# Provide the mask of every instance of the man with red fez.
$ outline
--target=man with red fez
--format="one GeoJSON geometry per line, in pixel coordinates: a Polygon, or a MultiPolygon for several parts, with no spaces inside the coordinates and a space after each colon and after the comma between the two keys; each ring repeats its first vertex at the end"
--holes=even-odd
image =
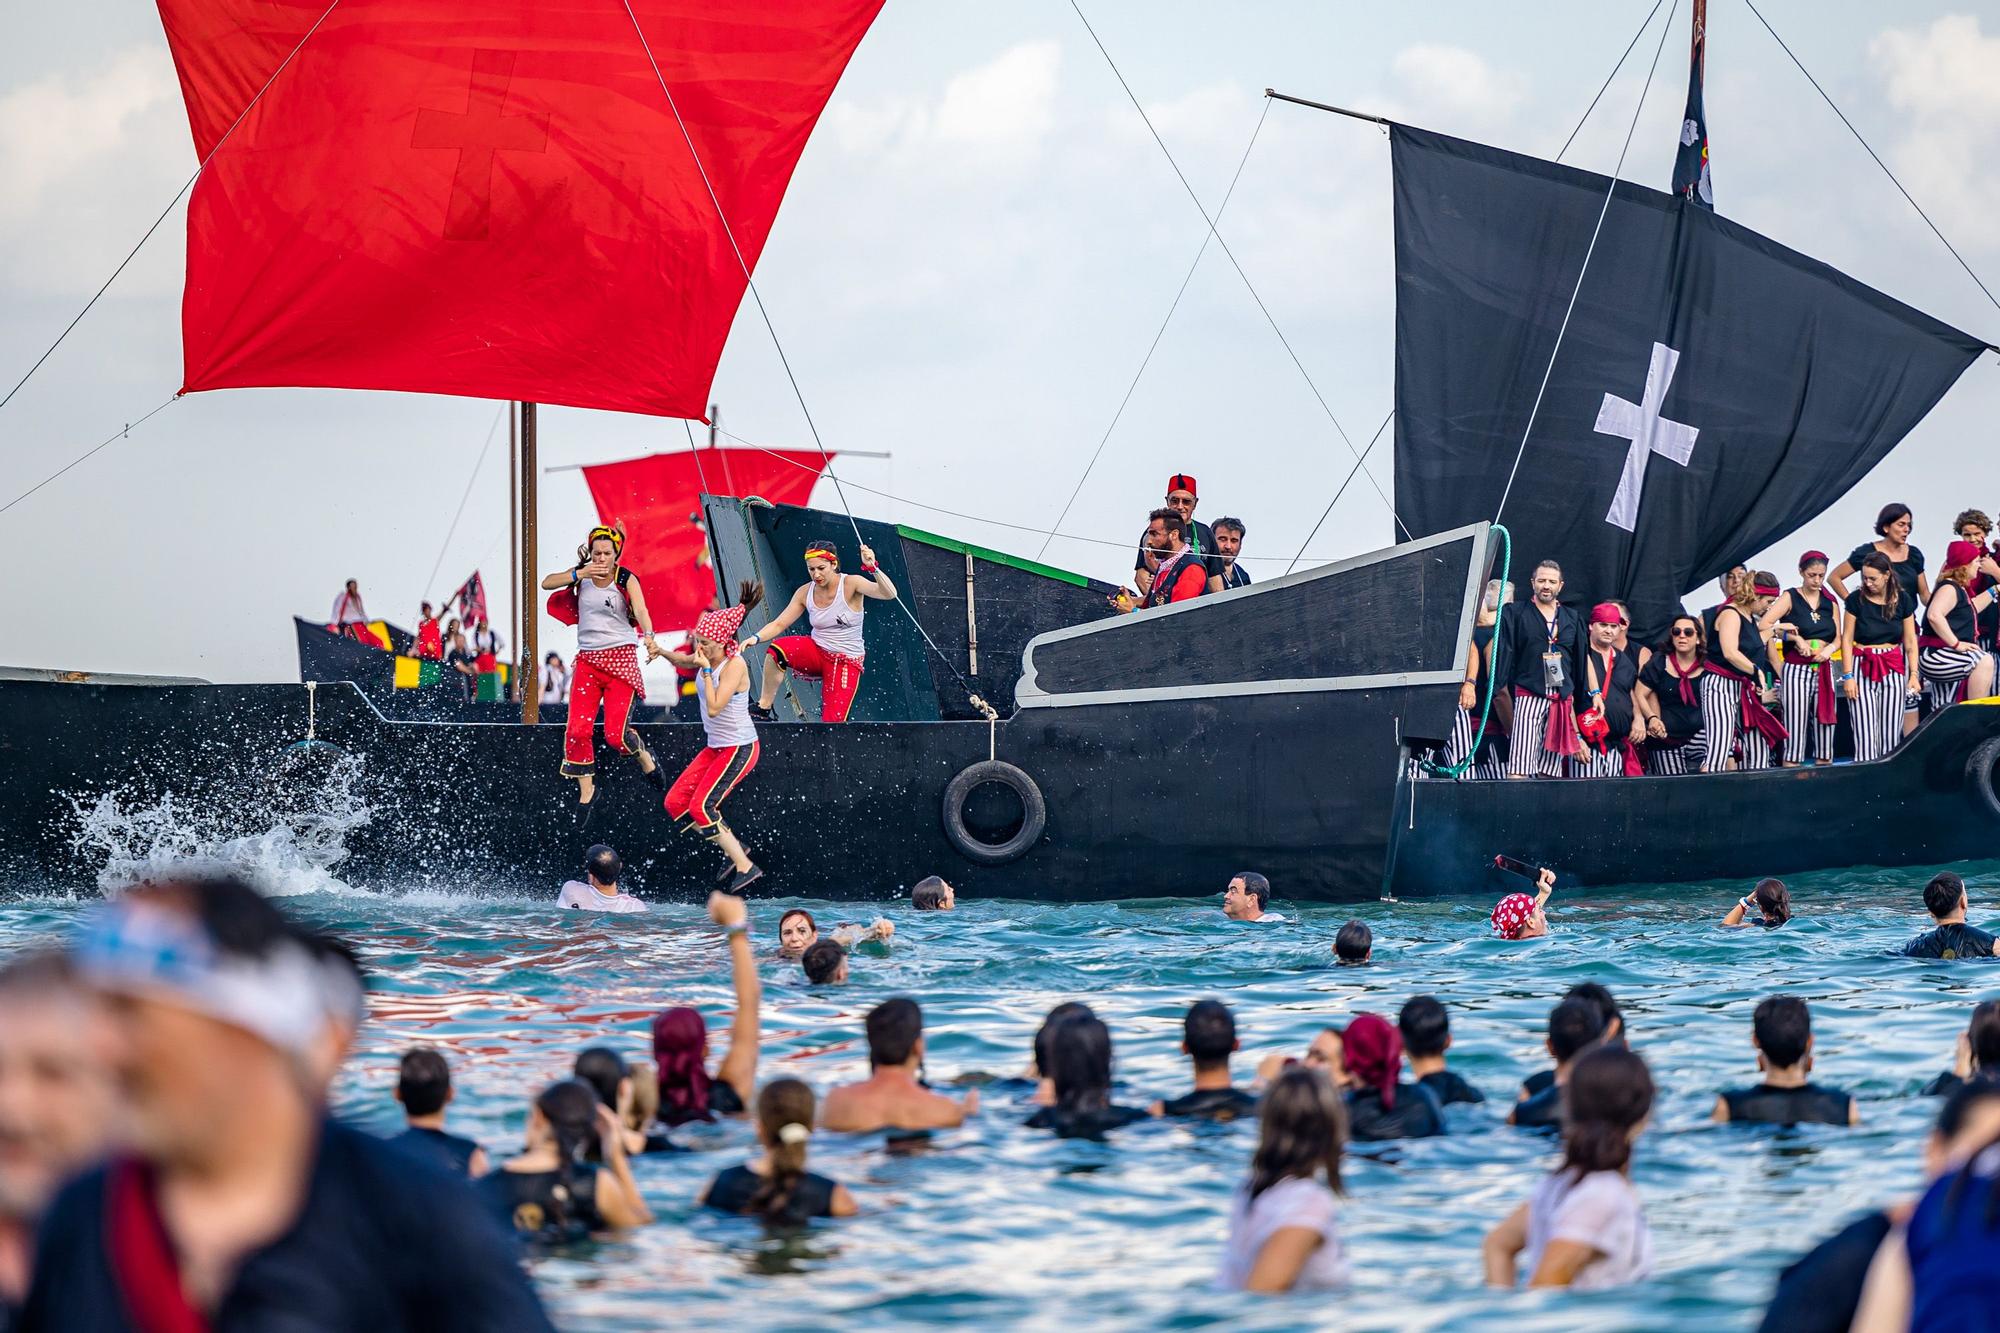
{"type": "Polygon", "coordinates": [[[867,600],[895,600],[898,591],[868,545],[860,545],[861,574],[841,574],[837,552],[832,541],[815,541],[804,552],[809,582],[797,590],[784,609],[740,644],[745,649],[766,642],[781,671],[764,673],[760,698],[751,713],[760,720],[774,721],[772,709],[785,672],[821,682],[821,721],[845,722],[861,680],[865,656],[864,619],[867,600]],[[802,614],[808,621],[810,635],[782,635],[802,614]]]}
{"type": "MultiPolygon", "coordinates": [[[[1207,586],[1207,591],[1220,592],[1224,589],[1222,564],[1215,556],[1217,546],[1210,528],[1192,517],[1197,504],[1196,479],[1184,474],[1176,474],[1168,479],[1164,508],[1176,511],[1184,522],[1184,545],[1197,557],[1201,557],[1212,581],[1207,586]]],[[[1150,540],[1151,526],[1150,521],[1148,531],[1142,534],[1135,558],[1134,579],[1136,588],[1142,596],[1150,594],[1163,552],[1150,540]]]]}
{"type": "MultiPolygon", "coordinates": [[[[761,750],[748,702],[750,685],[748,668],[741,655],[737,635],[747,612],[763,599],[763,584],[745,580],[737,606],[703,612],[693,631],[697,697],[706,739],[705,747],[686,767],[665,794],[664,806],[677,831],[691,828],[718,847],[729,860],[717,882],[726,885],[728,894],[737,895],[764,874],[750,859],[737,836],[720,818],[720,806],[754,768],[761,750]]],[[[664,655],[680,664],[683,655],[667,651],[664,655]]]]}

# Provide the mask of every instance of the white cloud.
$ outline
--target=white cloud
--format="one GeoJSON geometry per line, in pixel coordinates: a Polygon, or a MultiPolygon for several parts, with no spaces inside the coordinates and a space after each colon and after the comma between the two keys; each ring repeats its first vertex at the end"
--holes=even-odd
{"type": "Polygon", "coordinates": [[[840,151],[881,166],[883,160],[903,172],[959,171],[977,175],[1000,169],[1018,171],[1033,162],[1054,122],[1061,49],[1055,42],[1035,42],[1010,47],[988,62],[953,76],[936,98],[890,97],[868,102],[837,99],[826,113],[825,124],[840,151]]]}
{"type": "Polygon", "coordinates": [[[1927,28],[1886,30],[1870,43],[1869,54],[1892,105],[1906,115],[1906,125],[1890,156],[1905,184],[1957,245],[1991,249],[1998,243],[1990,221],[2000,210],[2000,180],[1989,167],[2000,152],[2000,35],[1986,36],[1976,16],[1954,15],[1935,19],[1927,28]]]}
{"type": "Polygon", "coordinates": [[[1496,70],[1474,51],[1448,45],[1418,44],[1402,49],[1391,61],[1391,71],[1405,99],[1430,122],[1442,125],[1460,118],[1483,125],[1491,135],[1493,125],[1510,120],[1528,93],[1528,80],[1518,72],[1496,70]]]}

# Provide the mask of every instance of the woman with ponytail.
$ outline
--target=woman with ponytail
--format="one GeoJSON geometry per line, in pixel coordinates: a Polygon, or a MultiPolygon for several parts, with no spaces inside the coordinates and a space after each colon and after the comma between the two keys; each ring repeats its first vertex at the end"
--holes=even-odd
{"type": "Polygon", "coordinates": [[[601,1103],[591,1085],[572,1078],[548,1087],[530,1106],[525,1150],[473,1184],[491,1213],[524,1240],[545,1245],[574,1243],[599,1230],[635,1227],[652,1220],[630,1171],[617,1114],[601,1103]],[[601,1166],[586,1160],[587,1156],[601,1158],[601,1166]]]}
{"type": "Polygon", "coordinates": [[[756,1097],[757,1132],[764,1149],[762,1159],[721,1171],[708,1186],[699,1202],[721,1211],[759,1216],[772,1224],[796,1226],[816,1218],[854,1216],[860,1209],[844,1185],[806,1170],[807,1153],[816,1107],[815,1095],[807,1085],[794,1078],[780,1078],[766,1085],[756,1097]]]}
{"type": "Polygon", "coordinates": [[[707,1069],[708,1039],[706,1023],[699,1011],[685,1006],[662,1010],[652,1021],[652,1041],[659,1122],[668,1128],[744,1114],[753,1094],[761,1039],[761,985],[748,936],[747,908],[742,900],[717,892],[709,896],[709,916],[725,932],[736,1002],[729,1048],[712,1078],[707,1069]]]}
{"type": "Polygon", "coordinates": [[[1563,1163],[1537,1185],[1528,1200],[1488,1234],[1483,1248],[1488,1285],[1514,1287],[1518,1257],[1526,1250],[1530,1285],[1596,1290],[1620,1286],[1649,1276],[1653,1262],[1652,1244],[1640,1200],[1629,1179],[1633,1147],[1649,1120],[1655,1088],[1644,1060],[1627,1048],[1605,1045],[1578,1057],[1564,1086],[1563,1163]]]}
{"type": "Polygon", "coordinates": [[[739,894],[764,873],[750,859],[734,832],[720,818],[720,805],[754,769],[761,749],[749,708],[749,674],[736,638],[747,613],[763,599],[763,584],[746,580],[742,585],[737,606],[704,612],[693,630],[693,654],[663,653],[677,666],[695,665],[697,698],[707,743],[667,791],[663,805],[677,832],[690,827],[721,850],[729,861],[719,878],[731,894],[739,894]]]}

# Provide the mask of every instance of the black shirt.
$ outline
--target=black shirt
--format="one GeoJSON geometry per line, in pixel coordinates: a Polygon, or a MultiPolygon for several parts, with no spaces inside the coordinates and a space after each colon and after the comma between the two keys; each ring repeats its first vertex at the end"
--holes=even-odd
{"type": "Polygon", "coordinates": [[[1994,953],[1995,936],[1959,922],[1939,926],[1912,939],[1901,950],[1902,956],[1945,959],[1992,957],[1994,953]]]}
{"type": "Polygon", "coordinates": [[[511,1228],[520,1239],[539,1245],[571,1244],[587,1239],[590,1233],[607,1227],[596,1203],[597,1166],[580,1162],[572,1167],[567,1185],[555,1171],[521,1172],[498,1167],[474,1182],[473,1189],[494,1220],[501,1226],[511,1228]]]}
{"type": "Polygon", "coordinates": [[[1684,741],[1702,732],[1704,727],[1699,673],[1689,678],[1694,700],[1691,704],[1683,700],[1680,690],[1681,678],[1668,672],[1667,664],[1672,653],[1655,653],[1638,673],[1638,681],[1652,691],[1658,702],[1661,718],[1668,737],[1684,741]]]}
{"type": "Polygon", "coordinates": [[[391,1145],[420,1156],[454,1174],[462,1176],[469,1176],[471,1159],[480,1150],[477,1141],[438,1129],[412,1126],[387,1140],[391,1145]]]}
{"type": "Polygon", "coordinates": [[[1711,627],[1707,656],[1707,664],[1733,673],[1739,670],[1726,656],[1720,634],[1719,612],[1723,609],[1733,609],[1736,613],[1736,651],[1752,664],[1752,674],[1758,674],[1769,669],[1763,636],[1756,626],[1755,619],[1741,608],[1733,606],[1729,608],[1718,608],[1717,624],[1711,627]]]}
{"type": "Polygon", "coordinates": [[[1536,1072],[1523,1081],[1523,1091],[1529,1098],[1555,1086],[1555,1070],[1549,1069],[1536,1072]]]}
{"type": "MultiPolygon", "coordinates": [[[[1607,743],[1614,746],[1628,737],[1634,714],[1632,690],[1638,679],[1638,663],[1636,652],[1613,652],[1611,670],[1606,673],[1604,656],[1594,645],[1586,648],[1586,667],[1595,673],[1597,684],[1602,689],[1605,718],[1609,728],[1607,743]]],[[[1591,677],[1584,678],[1586,688],[1591,677]]]]}
{"type": "Polygon", "coordinates": [[[1165,1116],[1199,1117],[1220,1120],[1230,1120],[1258,1113],[1259,1098],[1247,1091],[1233,1087],[1217,1089],[1198,1090],[1162,1103],[1165,1116]]]}
{"type": "Polygon", "coordinates": [[[1725,1091],[1720,1096],[1729,1110],[1731,1122],[1791,1125],[1806,1123],[1845,1125],[1851,1124],[1852,1097],[1844,1093],[1809,1083],[1797,1088],[1784,1088],[1763,1084],[1749,1088],[1725,1091]]]}
{"type": "Polygon", "coordinates": [[[1822,588],[1817,613],[1809,604],[1803,589],[1795,588],[1789,592],[1786,611],[1781,620],[1793,625],[1799,638],[1806,640],[1818,640],[1824,643],[1832,642],[1837,637],[1838,627],[1832,594],[1822,588]]]}
{"type": "Polygon", "coordinates": [[[1239,560],[1230,564],[1226,572],[1212,567],[1212,572],[1218,573],[1223,581],[1223,590],[1225,591],[1240,587],[1248,586],[1253,582],[1239,560]]]}
{"type": "MultiPolygon", "coordinates": [[[[1925,559],[1921,550],[1913,545],[1908,548],[1907,558],[1902,562],[1891,561],[1892,571],[1901,589],[1901,606],[1906,613],[1919,604],[1917,583],[1925,568],[1925,559]]],[[[1873,542],[1855,547],[1846,560],[1858,574],[1868,556],[1878,552],[1873,542]]]]}
{"type": "MultiPolygon", "coordinates": [[[[351,1333],[434,1333],[438,1330],[554,1332],[506,1234],[485,1217],[465,1183],[362,1131],[327,1121],[315,1154],[300,1215],[286,1233],[244,1258],[208,1322],[212,1333],[351,1333]]],[[[41,1227],[33,1286],[19,1328],[30,1333],[121,1333],[133,1329],[108,1252],[108,1168],[97,1167],[60,1191],[41,1227]]]]}
{"type": "Polygon", "coordinates": [[[1564,680],[1555,697],[1573,697],[1577,681],[1583,679],[1583,657],[1587,637],[1576,613],[1566,606],[1558,605],[1551,638],[1551,624],[1534,602],[1511,602],[1501,607],[1494,642],[1494,671],[1499,688],[1520,688],[1538,695],[1546,695],[1543,656],[1553,648],[1563,659],[1564,680]]]}
{"type": "Polygon", "coordinates": [[[1878,1211],[1865,1214],[1784,1269],[1758,1333],[1847,1333],[1857,1313],[1867,1273],[1877,1251],[1892,1229],[1888,1215],[1878,1211]]]}
{"type": "Polygon", "coordinates": [[[1475,1104],[1485,1102],[1484,1095],[1453,1070],[1443,1069],[1425,1075],[1417,1081],[1435,1096],[1440,1105],[1459,1103],[1475,1104]]]}
{"type": "MultiPolygon", "coordinates": [[[[1968,646],[1975,646],[1977,637],[1974,610],[1969,595],[1955,583],[1946,581],[1933,594],[1933,606],[1948,588],[1952,596],[1952,604],[1946,615],[1947,623],[1955,639],[1968,646]]],[[[1935,637],[1935,631],[1929,624],[1928,607],[1925,620],[1919,627],[1920,634],[1927,637],[1935,637]]]]}
{"type": "Polygon", "coordinates": [[[1537,1128],[1560,1128],[1563,1123],[1562,1087],[1554,1083],[1552,1074],[1550,1082],[1524,1100],[1517,1102],[1511,1113],[1511,1122],[1518,1127],[1537,1128]]]}
{"type": "Polygon", "coordinates": [[[1440,1105],[1431,1090],[1418,1084],[1404,1082],[1397,1085],[1394,1108],[1385,1108],[1379,1091],[1373,1087],[1348,1091],[1347,1096],[1350,1136],[1354,1141],[1375,1141],[1443,1135],[1447,1132],[1440,1105]]]}
{"type": "Polygon", "coordinates": [[[658,1122],[672,1129],[689,1123],[710,1122],[719,1116],[730,1116],[742,1114],[746,1108],[734,1086],[718,1079],[709,1083],[707,1108],[701,1113],[685,1113],[663,1103],[658,1114],[658,1122]]]}
{"type": "Polygon", "coordinates": [[[1858,645],[1900,645],[1903,641],[1903,623],[1913,617],[1915,604],[1913,600],[1905,600],[1899,604],[1897,615],[1891,616],[1884,605],[1869,601],[1864,592],[1858,589],[1848,595],[1844,607],[1853,619],[1853,642],[1858,645]]]}
{"type": "Polygon", "coordinates": [[[1095,1110],[1077,1111],[1057,1106],[1038,1109],[1025,1123],[1026,1128],[1051,1129],[1060,1138],[1102,1138],[1106,1132],[1148,1118],[1148,1113],[1142,1109],[1112,1104],[1095,1110]]]}
{"type": "MultiPolygon", "coordinates": [[[[833,1217],[832,1204],[837,1183],[830,1178],[807,1172],[801,1176],[782,1210],[768,1220],[787,1225],[801,1225],[813,1219],[833,1217]]],[[[706,1206],[730,1213],[748,1213],[757,1193],[768,1179],[743,1164],[723,1170],[712,1181],[702,1200],[706,1206]]]]}

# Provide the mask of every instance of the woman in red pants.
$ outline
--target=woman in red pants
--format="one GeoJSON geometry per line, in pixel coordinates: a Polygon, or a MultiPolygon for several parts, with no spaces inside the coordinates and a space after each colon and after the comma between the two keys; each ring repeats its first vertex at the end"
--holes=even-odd
{"type": "MultiPolygon", "coordinates": [[[[762,583],[743,582],[738,606],[703,613],[693,631],[693,661],[699,665],[695,684],[707,743],[666,792],[664,805],[677,830],[690,826],[723,851],[729,862],[719,879],[731,894],[739,894],[764,873],[751,861],[734,832],[720,818],[720,805],[754,768],[759,755],[759,741],[749,709],[749,674],[735,637],[748,611],[762,599],[762,583]]],[[[667,653],[668,658],[679,661],[679,654],[667,653]]]]}
{"type": "Polygon", "coordinates": [[[629,721],[633,704],[645,698],[637,647],[643,640],[649,661],[666,654],[656,643],[639,580],[618,564],[625,536],[620,528],[600,526],[592,529],[575,568],[547,575],[540,586],[553,592],[548,609],[553,616],[578,626],[578,646],[570,682],[562,775],[579,781],[579,800],[587,808],[595,797],[593,733],[601,704],[606,742],[615,750],[635,757],[648,781],[659,789],[665,785],[657,763],[629,721]]]}

